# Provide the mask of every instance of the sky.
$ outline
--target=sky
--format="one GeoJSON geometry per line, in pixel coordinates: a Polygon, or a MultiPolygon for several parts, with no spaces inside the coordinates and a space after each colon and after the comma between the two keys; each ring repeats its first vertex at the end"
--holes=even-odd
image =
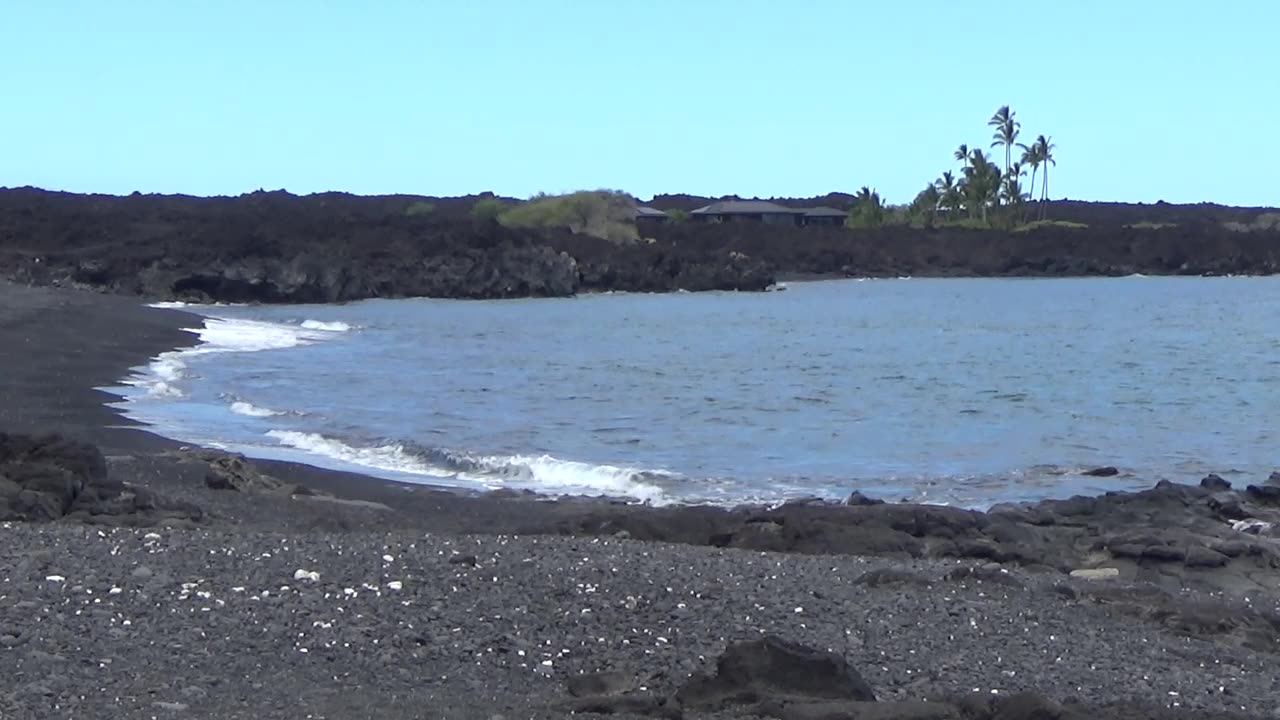
{"type": "Polygon", "coordinates": [[[626,190],[644,199],[656,193],[799,197],[873,186],[890,202],[907,202],[928,182],[958,165],[951,155],[959,144],[990,147],[990,114],[1007,103],[1022,124],[1020,141],[1049,134],[1057,148],[1048,191],[1056,199],[1280,205],[1280,39],[1280,4],[1270,0],[1082,0],[1049,2],[789,0],[217,0],[0,0],[0,186],[33,186],[78,192],[231,195],[262,189],[451,195],[490,192],[513,196],[601,187],[626,190]]]}

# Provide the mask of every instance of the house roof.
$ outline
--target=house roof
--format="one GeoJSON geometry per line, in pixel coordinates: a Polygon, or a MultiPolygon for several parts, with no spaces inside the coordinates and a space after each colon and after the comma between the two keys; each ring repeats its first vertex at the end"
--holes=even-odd
{"type": "Polygon", "coordinates": [[[797,214],[803,211],[785,207],[771,202],[756,200],[728,200],[714,203],[692,211],[691,215],[721,215],[744,214],[797,214]]]}
{"type": "Polygon", "coordinates": [[[654,208],[642,206],[637,206],[635,209],[635,217],[668,217],[668,213],[654,208]]]}
{"type": "Polygon", "coordinates": [[[822,206],[823,207],[808,208],[804,210],[805,217],[847,217],[848,213],[844,211],[834,208],[822,206]]]}

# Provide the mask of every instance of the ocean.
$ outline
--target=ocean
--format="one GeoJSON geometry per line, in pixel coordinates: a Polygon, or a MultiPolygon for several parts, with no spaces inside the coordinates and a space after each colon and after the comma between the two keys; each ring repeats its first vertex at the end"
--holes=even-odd
{"type": "Polygon", "coordinates": [[[162,355],[122,382],[120,410],[160,434],[187,442],[419,483],[473,489],[516,488],[554,495],[609,495],[653,503],[774,503],[797,497],[843,498],[856,489],[870,496],[982,508],[992,504],[1148,487],[1159,479],[1195,482],[1209,472],[1256,482],[1280,466],[1276,414],[1280,404],[1280,278],[1134,278],[1087,279],[908,279],[795,283],[771,293],[623,294],[504,301],[374,300],[342,305],[185,306],[206,319],[192,325],[202,344],[162,355]],[[1114,477],[1091,477],[1083,471],[1103,465],[1119,468],[1114,477]]]}

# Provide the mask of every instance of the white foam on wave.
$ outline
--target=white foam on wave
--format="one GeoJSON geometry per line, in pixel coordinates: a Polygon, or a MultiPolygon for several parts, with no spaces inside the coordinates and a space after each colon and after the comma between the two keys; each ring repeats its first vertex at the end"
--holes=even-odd
{"type": "Polygon", "coordinates": [[[438,480],[453,480],[490,489],[513,487],[545,494],[628,497],[655,505],[668,504],[671,500],[660,487],[644,480],[643,476],[656,477],[664,474],[618,467],[561,460],[548,455],[534,456],[510,456],[458,457],[457,462],[467,470],[437,466],[398,443],[359,447],[316,433],[272,429],[265,434],[285,446],[367,468],[429,477],[438,480]]]}
{"type": "Polygon", "coordinates": [[[254,352],[295,347],[325,341],[351,329],[346,323],[307,320],[298,325],[234,318],[209,317],[205,319],[203,327],[182,329],[198,336],[201,344],[191,347],[159,354],[147,367],[138,370],[123,381],[124,385],[145,389],[147,396],[176,398],[184,396],[178,384],[186,376],[187,360],[195,356],[219,353],[254,352]]]}
{"type": "Polygon", "coordinates": [[[436,477],[446,477],[454,474],[431,466],[399,444],[392,443],[371,447],[355,447],[341,441],[315,433],[280,430],[270,430],[266,435],[289,447],[353,464],[375,469],[436,477]]]}
{"type": "Polygon", "coordinates": [[[498,479],[503,486],[512,485],[538,492],[596,496],[619,496],[630,497],[655,505],[667,504],[670,500],[660,486],[644,481],[643,476],[656,477],[668,475],[664,473],[609,465],[596,465],[574,461],[562,460],[546,454],[537,456],[487,456],[473,459],[479,475],[476,479],[491,485],[498,479]]]}
{"type": "Polygon", "coordinates": [[[242,401],[236,401],[231,403],[230,410],[234,413],[250,417],[256,417],[260,418],[271,417],[285,414],[285,413],[267,408],[256,406],[251,403],[242,401]]]}
{"type": "Polygon", "coordinates": [[[300,325],[302,328],[310,330],[318,330],[332,332],[346,332],[351,330],[351,326],[345,322],[339,321],[322,321],[309,319],[303,321],[300,325]]]}

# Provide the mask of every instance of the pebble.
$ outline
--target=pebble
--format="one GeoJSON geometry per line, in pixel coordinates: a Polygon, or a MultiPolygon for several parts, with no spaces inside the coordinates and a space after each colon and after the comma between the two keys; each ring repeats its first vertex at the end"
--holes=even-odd
{"type": "Polygon", "coordinates": [[[1071,571],[1070,575],[1076,578],[1090,580],[1097,580],[1118,578],[1120,574],[1119,568],[1083,568],[1071,571]]]}

